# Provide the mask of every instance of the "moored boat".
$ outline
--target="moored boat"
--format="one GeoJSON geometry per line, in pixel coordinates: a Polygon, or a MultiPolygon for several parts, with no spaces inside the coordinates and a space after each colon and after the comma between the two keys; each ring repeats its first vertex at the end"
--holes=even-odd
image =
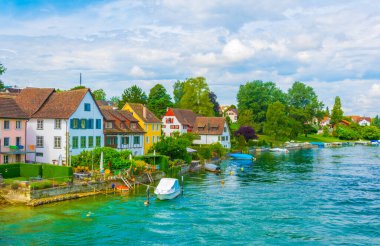
{"type": "Polygon", "coordinates": [[[206,163],[205,166],[205,170],[212,172],[215,172],[216,173],[221,171],[219,166],[216,165],[211,163],[206,163]]]}
{"type": "Polygon", "coordinates": [[[250,154],[234,153],[230,153],[229,156],[234,159],[250,159],[250,160],[254,159],[254,156],[250,155],[250,154]]]}
{"type": "Polygon", "coordinates": [[[281,152],[288,153],[289,152],[288,149],[284,148],[271,148],[270,151],[273,152],[281,152]]]}
{"type": "Polygon", "coordinates": [[[168,200],[173,199],[179,195],[181,191],[178,179],[170,178],[162,178],[159,183],[154,192],[157,196],[158,199],[163,200],[168,200]]]}

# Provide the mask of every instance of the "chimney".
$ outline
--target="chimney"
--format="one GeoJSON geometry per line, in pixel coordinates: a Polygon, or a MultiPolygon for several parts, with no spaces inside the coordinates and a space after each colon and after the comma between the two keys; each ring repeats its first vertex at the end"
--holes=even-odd
{"type": "Polygon", "coordinates": [[[146,108],[144,104],[143,106],[143,118],[147,119],[146,118],[146,108]]]}

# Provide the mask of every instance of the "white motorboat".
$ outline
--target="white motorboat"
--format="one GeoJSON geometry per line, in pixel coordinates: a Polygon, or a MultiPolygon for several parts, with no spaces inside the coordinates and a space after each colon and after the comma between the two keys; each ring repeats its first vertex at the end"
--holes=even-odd
{"type": "Polygon", "coordinates": [[[210,163],[206,163],[205,166],[205,170],[212,172],[213,172],[217,173],[221,171],[220,167],[214,164],[210,163]]]}
{"type": "Polygon", "coordinates": [[[170,178],[162,178],[159,183],[157,187],[154,192],[157,196],[158,199],[163,200],[168,200],[173,199],[179,195],[180,195],[181,191],[181,190],[178,179],[170,178]]]}
{"type": "Polygon", "coordinates": [[[289,152],[288,149],[284,148],[271,148],[270,151],[273,152],[281,152],[288,153],[289,152]]]}

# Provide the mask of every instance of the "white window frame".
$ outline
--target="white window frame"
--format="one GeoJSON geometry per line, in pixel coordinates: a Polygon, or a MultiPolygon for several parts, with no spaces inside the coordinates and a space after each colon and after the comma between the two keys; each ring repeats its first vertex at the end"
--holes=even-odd
{"type": "Polygon", "coordinates": [[[44,137],[42,136],[36,136],[36,148],[44,148],[44,137]],[[40,146],[39,144],[39,140],[40,140],[42,144],[40,146]]]}
{"type": "Polygon", "coordinates": [[[62,140],[61,136],[54,136],[54,148],[56,149],[60,149],[62,148],[61,141],[62,140]]]}
{"type": "Polygon", "coordinates": [[[3,164],[8,164],[9,162],[9,156],[8,155],[4,155],[3,158],[3,164]]]}
{"type": "Polygon", "coordinates": [[[55,129],[61,129],[61,119],[55,119],[54,128],[55,129]]]}
{"type": "Polygon", "coordinates": [[[39,119],[37,121],[37,130],[43,130],[44,121],[39,119]]]}
{"type": "Polygon", "coordinates": [[[16,129],[21,129],[22,127],[21,121],[20,120],[16,120],[16,129]]]}

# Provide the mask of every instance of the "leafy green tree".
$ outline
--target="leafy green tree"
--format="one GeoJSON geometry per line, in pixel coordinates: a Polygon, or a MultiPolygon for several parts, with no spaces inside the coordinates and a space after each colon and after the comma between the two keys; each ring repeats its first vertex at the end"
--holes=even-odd
{"type": "Polygon", "coordinates": [[[337,124],[341,121],[343,120],[343,111],[341,107],[341,101],[339,96],[336,96],[333,108],[331,114],[331,118],[330,122],[332,125],[336,125],[337,124]]]}
{"type": "Polygon", "coordinates": [[[160,84],[156,84],[153,88],[151,88],[148,98],[148,101],[147,105],[148,107],[157,117],[161,119],[166,112],[168,107],[172,107],[171,97],[170,96],[167,92],[164,86],[160,84]]]}
{"type": "Polygon", "coordinates": [[[319,101],[317,96],[312,87],[308,86],[303,83],[299,82],[295,82],[292,86],[288,91],[288,104],[290,108],[290,117],[294,119],[295,121],[293,125],[294,128],[292,130],[295,135],[302,132],[306,137],[311,128],[310,127],[314,119],[320,119],[324,116],[323,107],[323,103],[319,101]]]}
{"type": "Polygon", "coordinates": [[[254,122],[252,121],[253,115],[253,114],[252,110],[248,109],[241,112],[240,112],[238,120],[238,124],[241,126],[254,126],[254,122]]]}
{"type": "Polygon", "coordinates": [[[323,135],[324,137],[328,137],[330,135],[329,128],[328,126],[324,126],[323,129],[323,135]]]}
{"type": "Polygon", "coordinates": [[[266,120],[266,116],[267,110],[269,105],[277,101],[285,103],[285,94],[277,87],[275,83],[271,82],[264,82],[260,80],[256,80],[245,84],[240,86],[237,96],[238,105],[240,116],[243,112],[247,110],[251,110],[252,112],[251,117],[252,115],[251,121],[259,125],[259,127],[254,127],[258,132],[262,132],[263,125],[266,120]]]}
{"type": "Polygon", "coordinates": [[[85,89],[87,87],[83,86],[76,86],[72,88],[71,87],[70,91],[81,89],[85,89]]]}
{"type": "MultiPolygon", "coordinates": [[[[6,70],[6,69],[0,62],[0,77],[6,70]]],[[[4,89],[4,84],[0,79],[0,90],[4,89]]]]}
{"type": "Polygon", "coordinates": [[[179,107],[185,109],[191,109],[194,113],[199,114],[206,116],[213,116],[214,114],[213,109],[213,105],[210,100],[209,95],[210,90],[206,82],[205,78],[201,77],[191,78],[186,80],[184,86],[184,93],[179,103],[179,107]]]}
{"type": "Polygon", "coordinates": [[[104,90],[102,89],[97,89],[99,90],[95,90],[94,89],[93,94],[96,100],[101,100],[105,101],[106,99],[106,94],[104,90]]]}
{"type": "Polygon", "coordinates": [[[159,153],[163,155],[170,156],[168,157],[172,160],[177,159],[181,159],[186,161],[189,162],[191,161],[191,157],[186,148],[190,146],[191,145],[191,141],[189,140],[189,136],[185,136],[177,134],[173,134],[172,136],[163,136],[159,142],[157,142],[151,147],[150,152],[154,152],[152,151],[155,150],[159,153]]]}
{"type": "Polygon", "coordinates": [[[110,98],[110,100],[113,104],[117,106],[118,105],[119,105],[120,98],[116,96],[114,96],[110,98]]]}
{"type": "Polygon", "coordinates": [[[118,106],[120,110],[127,102],[130,103],[137,103],[146,104],[147,102],[147,96],[143,90],[139,87],[136,85],[134,85],[124,90],[120,101],[119,102],[118,106]]]}
{"type": "Polygon", "coordinates": [[[218,102],[217,101],[217,97],[215,93],[211,91],[209,93],[209,97],[212,104],[213,104],[213,109],[215,117],[216,116],[220,116],[220,111],[219,113],[220,107],[220,106],[218,102]]]}
{"type": "Polygon", "coordinates": [[[380,128],[380,119],[378,115],[376,115],[374,119],[373,117],[371,124],[379,128],[380,128]]]}
{"type": "Polygon", "coordinates": [[[360,133],[354,129],[349,127],[347,127],[339,126],[336,131],[336,133],[335,133],[338,138],[344,140],[356,140],[360,138],[360,133]]]}
{"type": "Polygon", "coordinates": [[[264,133],[272,137],[276,140],[280,139],[284,139],[290,136],[290,132],[289,121],[288,117],[286,114],[286,109],[284,104],[278,101],[274,103],[269,105],[266,116],[266,121],[264,127],[264,133]]]}
{"type": "Polygon", "coordinates": [[[325,116],[330,117],[330,111],[328,106],[327,105],[325,112],[325,116]]]}
{"type": "Polygon", "coordinates": [[[378,127],[374,126],[365,126],[361,128],[361,135],[364,139],[371,140],[379,140],[380,138],[380,129],[378,127]]]}
{"type": "Polygon", "coordinates": [[[178,107],[182,97],[184,93],[184,86],[185,82],[182,82],[178,80],[178,82],[177,80],[173,86],[174,103],[174,107],[178,107]]]}

